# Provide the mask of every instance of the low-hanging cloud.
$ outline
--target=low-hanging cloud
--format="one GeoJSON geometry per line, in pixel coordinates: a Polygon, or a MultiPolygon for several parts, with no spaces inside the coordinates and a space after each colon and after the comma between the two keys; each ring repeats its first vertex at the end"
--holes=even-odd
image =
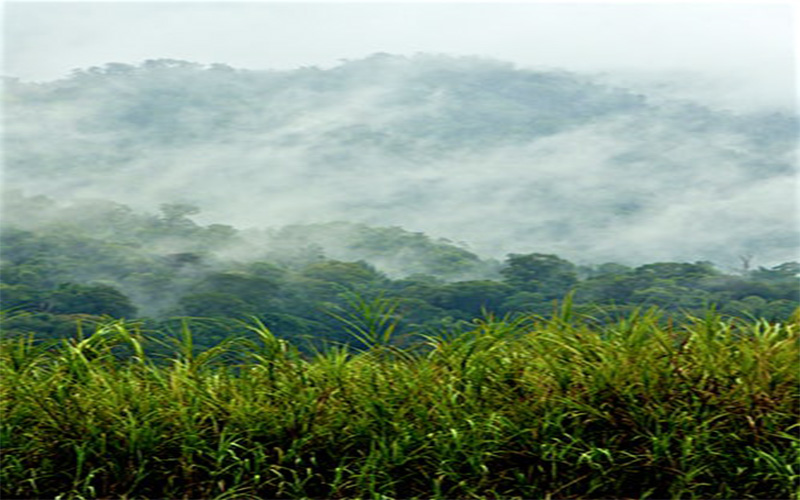
{"type": "Polygon", "coordinates": [[[716,2],[712,3],[658,2],[590,3],[537,2],[485,3],[463,2],[350,3],[226,2],[43,2],[16,1],[5,4],[5,75],[43,82],[64,76],[74,69],[97,66],[113,61],[136,63],[147,59],[172,58],[260,69],[293,69],[306,66],[333,67],[345,59],[356,60],[378,51],[409,55],[422,52],[481,56],[511,61],[524,68],[549,67],[585,72],[609,72],[613,78],[628,73],[627,84],[658,81],[689,97],[712,98],[725,107],[752,109],[754,105],[787,106],[796,102],[796,13],[790,4],[762,2],[716,2]],[[668,77],[678,72],[684,75],[679,79],[668,77]]]}
{"type": "Polygon", "coordinates": [[[195,203],[203,209],[201,221],[229,223],[242,227],[266,227],[337,220],[399,226],[468,243],[473,251],[500,258],[506,253],[553,252],[578,262],[680,260],[735,262],[740,254],[755,254],[760,262],[775,263],[796,258],[796,167],[791,139],[756,137],[762,127],[771,124],[790,138],[796,121],[718,112],[692,104],[648,101],[648,97],[596,84],[575,74],[528,72],[494,61],[422,56],[413,59],[383,55],[325,70],[265,73],[203,68],[174,62],[146,69],[122,68],[119,75],[100,74],[41,88],[19,86],[8,115],[9,184],[55,196],[107,198],[145,208],[176,201],[195,203]]]}

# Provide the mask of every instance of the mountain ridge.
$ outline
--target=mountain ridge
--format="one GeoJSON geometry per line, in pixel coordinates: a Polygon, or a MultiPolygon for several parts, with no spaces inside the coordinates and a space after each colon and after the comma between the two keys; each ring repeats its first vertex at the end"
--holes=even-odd
{"type": "Polygon", "coordinates": [[[426,55],[410,57],[380,54],[327,69],[305,68],[287,71],[257,71],[158,59],[135,66],[115,63],[74,73],[71,77],[46,84],[15,83],[6,89],[6,180],[9,185],[49,196],[105,197],[142,208],[175,201],[201,205],[207,221],[219,220],[246,227],[347,221],[385,226],[400,226],[473,244],[481,254],[497,255],[498,250],[552,252],[575,259],[649,261],[656,259],[729,261],[753,252],[773,262],[794,259],[796,204],[792,196],[797,174],[792,142],[797,130],[796,116],[735,114],[684,102],[651,104],[647,96],[597,83],[576,73],[523,70],[501,61],[426,55]]]}

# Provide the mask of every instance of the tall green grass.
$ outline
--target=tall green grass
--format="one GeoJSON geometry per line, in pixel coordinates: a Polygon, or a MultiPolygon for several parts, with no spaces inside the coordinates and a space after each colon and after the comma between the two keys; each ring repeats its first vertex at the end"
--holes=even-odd
{"type": "Polygon", "coordinates": [[[356,350],[336,346],[306,355],[256,322],[246,325],[251,340],[234,339],[206,352],[195,352],[188,326],[176,340],[171,359],[155,359],[144,354],[156,338],[123,321],[107,321],[86,337],[43,346],[28,339],[6,339],[2,344],[2,433],[2,498],[502,498],[798,498],[800,479],[798,424],[798,321],[782,324],[722,317],[714,312],[669,324],[655,310],[639,311],[615,323],[597,326],[585,317],[573,317],[568,304],[553,318],[483,318],[464,331],[421,337],[419,344],[399,350],[391,342],[391,323],[378,316],[394,312],[383,304],[358,303],[367,314],[363,318],[342,314],[365,348],[356,350]]]}

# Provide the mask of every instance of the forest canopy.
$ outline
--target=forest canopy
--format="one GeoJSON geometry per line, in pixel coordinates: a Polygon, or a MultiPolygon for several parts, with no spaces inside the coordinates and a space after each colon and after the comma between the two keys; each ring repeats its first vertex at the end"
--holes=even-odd
{"type": "Polygon", "coordinates": [[[168,59],[149,60],[137,65],[118,63],[78,70],[65,79],[36,83],[8,80],[4,88],[5,184],[58,199],[104,198],[152,212],[162,203],[198,206],[204,223],[219,222],[242,228],[347,221],[375,227],[398,226],[469,243],[476,252],[502,260],[506,253],[542,252],[577,262],[713,261],[729,267],[738,265],[738,256],[753,254],[770,266],[797,258],[796,156],[797,116],[786,112],[735,112],[652,92],[611,85],[591,75],[555,70],[524,69],[496,59],[423,54],[411,57],[379,54],[326,68],[258,71],[168,59]]]}
{"type": "Polygon", "coordinates": [[[199,333],[198,345],[212,345],[226,336],[236,322],[256,317],[281,337],[313,337],[319,341],[353,342],[337,311],[353,306],[353,296],[369,301],[380,297],[394,301],[399,333],[442,330],[486,315],[551,314],[555,303],[570,295],[577,310],[611,317],[654,305],[670,313],[700,312],[712,306],[726,314],[786,321],[800,304],[798,297],[800,263],[788,262],[773,266],[723,271],[710,262],[661,262],[632,266],[616,263],[580,265],[550,253],[509,254],[503,261],[483,258],[456,244],[396,227],[378,227],[342,222],[245,231],[221,224],[201,225],[194,221],[198,208],[180,204],[163,204],[158,214],[138,212],[120,203],[93,201],[63,206],[47,198],[8,193],[2,229],[2,303],[9,315],[4,324],[6,335],[33,333],[42,338],[74,335],[76,319],[109,317],[144,319],[154,326],[175,324],[175,317],[213,318],[199,333]]]}

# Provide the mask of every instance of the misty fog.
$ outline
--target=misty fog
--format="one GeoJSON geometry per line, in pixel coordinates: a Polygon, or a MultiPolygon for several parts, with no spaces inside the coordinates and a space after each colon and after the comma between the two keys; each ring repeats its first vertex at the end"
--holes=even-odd
{"type": "Polygon", "coordinates": [[[649,95],[576,73],[520,69],[507,62],[479,58],[426,55],[407,57],[378,54],[328,69],[306,68],[281,71],[256,71],[167,60],[149,61],[139,66],[116,63],[75,72],[70,78],[45,83],[5,82],[5,185],[28,194],[44,194],[58,200],[107,199],[151,211],[163,203],[192,203],[203,210],[194,220],[246,228],[278,228],[285,225],[342,221],[403,228],[453,240],[481,256],[499,258],[509,253],[544,252],[585,263],[707,260],[734,266],[740,255],[752,255],[763,266],[798,258],[797,170],[797,117],[789,113],[721,110],[708,103],[672,99],[667,93],[649,95]]]}

